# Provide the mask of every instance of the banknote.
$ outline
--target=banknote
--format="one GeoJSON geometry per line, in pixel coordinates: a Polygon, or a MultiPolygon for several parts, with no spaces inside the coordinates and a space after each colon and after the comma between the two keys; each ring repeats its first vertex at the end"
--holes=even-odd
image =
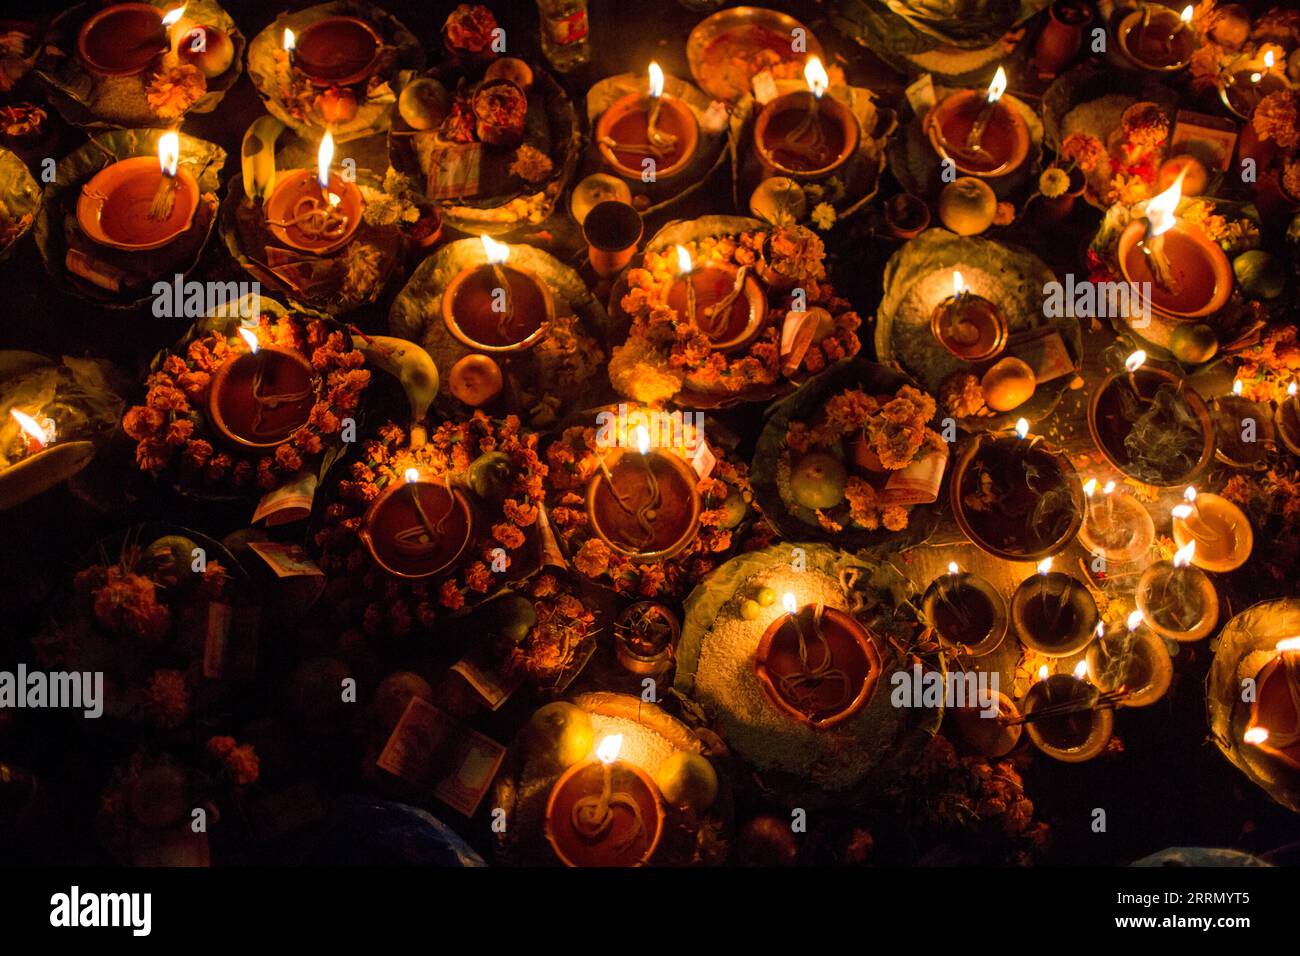
{"type": "Polygon", "coordinates": [[[439,800],[466,816],[472,816],[493,780],[506,752],[506,748],[448,715],[421,698],[413,697],[377,760],[377,766],[419,788],[430,789],[439,800]]]}

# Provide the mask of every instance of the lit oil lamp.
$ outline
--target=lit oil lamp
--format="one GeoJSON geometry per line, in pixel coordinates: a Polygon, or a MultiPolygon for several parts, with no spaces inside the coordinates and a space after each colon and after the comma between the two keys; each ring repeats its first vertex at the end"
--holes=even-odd
{"type": "Polygon", "coordinates": [[[373,74],[383,49],[383,41],[370,24],[358,18],[343,16],[330,16],[308,25],[297,35],[286,27],[284,47],[295,70],[316,86],[348,86],[365,82],[373,74]]]}
{"type": "Polygon", "coordinates": [[[1006,321],[995,303],[967,290],[961,271],[953,270],[953,295],[941,301],[934,309],[931,316],[931,331],[936,340],[953,355],[965,361],[981,361],[999,354],[1004,348],[1008,331],[1006,321]]]}
{"type": "Polygon", "coordinates": [[[1243,397],[1243,384],[1239,379],[1234,381],[1232,394],[1218,397],[1213,400],[1216,457],[1221,461],[1236,468],[1265,468],[1271,450],[1275,447],[1274,417],[1265,404],[1252,401],[1243,397]]]}
{"type": "Polygon", "coordinates": [[[971,175],[988,178],[1004,176],[1018,169],[1026,159],[1030,145],[1030,134],[1026,121],[1016,108],[1004,100],[1007,78],[1005,70],[1000,66],[986,91],[962,90],[949,94],[926,115],[925,127],[932,146],[941,157],[951,158],[959,171],[971,175]]]}
{"type": "Polygon", "coordinates": [[[1268,95],[1290,88],[1290,84],[1283,71],[1277,68],[1274,52],[1268,49],[1258,60],[1246,60],[1230,65],[1221,78],[1220,100],[1239,119],[1250,120],[1259,101],[1268,95]]]}
{"type": "Polygon", "coordinates": [[[1107,561],[1119,564],[1137,560],[1147,553],[1155,538],[1154,522],[1146,508],[1130,495],[1114,496],[1115,482],[1107,482],[1102,491],[1100,506],[1095,502],[1096,478],[1091,478],[1083,485],[1087,503],[1084,521],[1079,532],[1079,540],[1091,553],[1103,555],[1107,561]]]}
{"type": "Polygon", "coordinates": [[[688,167],[697,150],[699,139],[699,127],[695,114],[685,102],[664,92],[664,73],[657,63],[651,62],[648,72],[649,76],[647,94],[631,93],[616,100],[601,116],[597,123],[595,135],[602,158],[609,169],[624,178],[641,182],[646,169],[645,159],[653,159],[655,182],[662,181],[676,175],[688,167]]]}
{"type": "Polygon", "coordinates": [[[928,587],[923,598],[924,617],[935,629],[941,643],[973,657],[978,657],[993,652],[1001,643],[1007,627],[1007,606],[1002,596],[985,578],[970,572],[963,572],[955,562],[950,562],[947,574],[937,577],[928,587]]]}
{"type": "Polygon", "coordinates": [[[545,333],[555,316],[553,299],[546,283],[533,272],[510,262],[510,247],[483,234],[480,241],[485,260],[483,264],[467,267],[456,274],[443,293],[441,311],[446,328],[463,344],[476,351],[492,353],[518,352],[532,347],[545,333]]]}
{"type": "Polygon", "coordinates": [[[760,284],[746,266],[737,266],[729,262],[712,261],[698,267],[694,265],[687,249],[679,244],[676,249],[678,261],[678,275],[670,287],[666,299],[668,306],[702,331],[718,351],[730,351],[745,347],[761,332],[766,313],[766,297],[760,284]]]}
{"type": "Polygon", "coordinates": [[[1139,609],[1129,614],[1125,631],[1108,634],[1103,624],[1097,626],[1097,639],[1089,645],[1085,658],[1089,679],[1104,692],[1122,694],[1116,705],[1128,707],[1144,707],[1155,703],[1163,697],[1171,685],[1173,672],[1172,661],[1162,639],[1150,629],[1143,626],[1143,615],[1139,609]]]}
{"type": "Polygon", "coordinates": [[[631,437],[636,441],[636,449],[620,448],[601,458],[599,470],[590,479],[586,497],[587,514],[593,530],[604,543],[619,554],[636,561],[661,561],[676,555],[694,539],[698,528],[702,506],[697,477],[691,465],[672,450],[651,449],[649,430],[638,424],[631,437]]]}
{"type": "Polygon", "coordinates": [[[1159,635],[1182,642],[1190,642],[1202,639],[1214,629],[1218,622],[1219,604],[1216,589],[1205,572],[1189,565],[1196,550],[1195,539],[1177,550],[1172,561],[1160,561],[1147,568],[1140,578],[1135,596],[1137,605],[1147,625],[1159,635]]]}
{"type": "Polygon", "coordinates": [[[1049,674],[1047,664],[1040,667],[1037,682],[1030,687],[1021,707],[1030,740],[1041,752],[1060,761],[1074,763],[1090,760],[1104,751],[1113,731],[1113,710],[1108,706],[1101,706],[1099,690],[1087,682],[1088,664],[1080,660],[1071,674],[1049,674]]]}
{"type": "Polygon", "coordinates": [[[200,192],[197,182],[187,169],[179,167],[180,148],[178,133],[171,131],[158,136],[158,157],[136,156],[121,160],[104,168],[86,183],[77,201],[76,214],[78,225],[87,237],[100,244],[130,251],[144,251],[164,246],[188,230],[198,208],[200,192]]]}
{"type": "Polygon", "coordinates": [[[318,255],[325,255],[338,250],[350,240],[360,224],[364,203],[359,187],[331,170],[335,147],[332,134],[327,130],[319,146],[316,170],[296,169],[277,177],[264,211],[269,230],[278,241],[294,249],[318,255]]]}
{"type": "Polygon", "coordinates": [[[232,353],[218,369],[211,382],[208,400],[209,417],[214,427],[227,442],[243,448],[271,449],[286,441],[294,431],[306,424],[316,400],[319,379],[309,361],[297,352],[260,344],[256,332],[248,328],[239,328],[239,334],[249,348],[248,352],[232,353]]]}
{"type": "Polygon", "coordinates": [[[1082,650],[1092,638],[1098,619],[1096,604],[1090,593],[1083,584],[1068,574],[1052,571],[1053,558],[1048,557],[1037,564],[1037,574],[1024,580],[1013,595],[1010,608],[1012,624],[1022,644],[1048,657],[1068,657],[1082,650]]]}
{"type": "Polygon", "coordinates": [[[426,480],[417,468],[407,468],[403,475],[404,482],[391,481],[367,509],[359,537],[379,567],[388,574],[402,579],[425,579],[444,571],[457,561],[472,538],[474,519],[467,497],[451,484],[449,476],[442,480],[426,480]]]}
{"type": "Polygon", "coordinates": [[[1176,72],[1186,67],[1198,45],[1198,38],[1191,26],[1194,7],[1189,3],[1179,14],[1170,8],[1147,2],[1121,20],[1117,33],[1121,50],[1129,61],[1147,71],[1163,73],[1176,72]]]}
{"type": "Polygon", "coordinates": [[[618,759],[623,740],[622,735],[612,735],[602,739],[595,749],[596,760],[577,764],[562,775],[554,785],[548,798],[545,814],[545,834],[557,857],[569,867],[631,867],[644,865],[651,860],[662,834],[665,814],[662,795],[650,776],[639,767],[618,759]]]}
{"type": "Polygon", "coordinates": [[[1182,181],[1187,172],[1185,167],[1169,188],[1147,202],[1143,216],[1135,218],[1121,234],[1117,251],[1119,264],[1125,279],[1136,288],[1144,306],[1172,319],[1184,321],[1203,317],[1218,311],[1227,303],[1233,288],[1233,270],[1223,250],[1197,225],[1177,217],[1176,212],[1181,197],[1182,181]]]}
{"type": "Polygon", "coordinates": [[[1194,541],[1196,546],[1190,562],[1195,566],[1211,572],[1228,572],[1241,567],[1248,559],[1253,549],[1253,530],[1245,514],[1233,503],[1218,495],[1198,493],[1194,487],[1188,487],[1185,493],[1186,502],[1173,508],[1172,535],[1180,548],[1194,541]]]}
{"type": "Polygon", "coordinates": [[[754,123],[754,149],[768,176],[785,176],[800,182],[827,178],[842,169],[857,151],[861,137],[860,125],[848,106],[833,97],[824,97],[829,85],[829,78],[819,57],[809,56],[804,72],[807,89],[794,91],[776,97],[763,106],[754,123]]]}
{"type": "Polygon", "coordinates": [[[1256,674],[1255,699],[1252,705],[1249,725],[1242,736],[1245,741],[1296,769],[1300,769],[1300,636],[1280,640],[1276,646],[1278,653],[1256,674]]]}
{"type": "Polygon", "coordinates": [[[8,454],[0,455],[0,461],[13,462],[0,471],[0,510],[14,507],[76,474],[94,457],[94,444],[88,440],[55,442],[58,436],[56,422],[37,411],[31,414],[11,407],[9,419],[17,426],[17,432],[5,449],[8,454]]]}
{"type": "Polygon", "coordinates": [[[82,64],[93,73],[106,77],[123,77],[142,73],[171,49],[169,28],[179,20],[184,7],[178,7],[166,13],[152,4],[131,2],[108,5],[93,14],[84,22],[77,39],[77,53],[82,64]]]}
{"type": "Polygon", "coordinates": [[[822,605],[800,607],[794,594],[787,592],[782,599],[783,612],[768,625],[754,656],[755,671],[769,701],[790,717],[815,729],[824,729],[845,721],[861,710],[872,694],[882,669],[879,653],[870,635],[851,614],[822,605]]]}
{"type": "Polygon", "coordinates": [[[1297,383],[1293,380],[1287,387],[1287,399],[1279,402],[1274,413],[1275,430],[1283,445],[1294,455],[1300,456],[1300,400],[1297,396],[1297,383]]]}

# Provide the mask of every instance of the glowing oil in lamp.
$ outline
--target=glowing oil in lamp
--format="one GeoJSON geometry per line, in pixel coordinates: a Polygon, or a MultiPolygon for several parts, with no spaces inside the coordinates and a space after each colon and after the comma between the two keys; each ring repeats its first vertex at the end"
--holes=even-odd
{"type": "Polygon", "coordinates": [[[1274,415],[1275,432],[1284,446],[1294,455],[1300,456],[1300,397],[1297,397],[1297,382],[1293,381],[1287,385],[1286,393],[1288,397],[1277,405],[1274,415]]]}
{"type": "Polygon", "coordinates": [[[1200,493],[1193,487],[1188,487],[1185,493],[1186,503],[1176,506],[1172,511],[1172,531],[1175,541],[1181,548],[1194,541],[1196,547],[1190,563],[1201,569],[1216,572],[1232,571],[1244,564],[1253,549],[1253,530],[1245,514],[1233,503],[1218,495],[1200,493]]]}
{"type": "Polygon", "coordinates": [[[923,596],[923,609],[926,620],[933,625],[941,643],[975,657],[990,653],[1000,645],[1007,627],[1007,607],[1002,595],[984,578],[971,572],[963,572],[955,562],[949,562],[947,574],[934,578],[923,596]]]}
{"type": "Polygon", "coordinates": [[[691,465],[674,451],[650,447],[650,434],[644,425],[637,425],[632,433],[637,449],[620,448],[600,459],[599,468],[590,478],[586,499],[588,516],[593,530],[608,547],[626,557],[642,561],[660,561],[677,554],[695,539],[702,507],[697,477],[691,465]]]}
{"type": "Polygon", "coordinates": [[[316,86],[339,87],[364,83],[373,73],[383,50],[382,40],[371,25],[360,18],[344,16],[330,16],[313,22],[296,35],[286,27],[283,46],[289,55],[292,68],[316,86]]]}
{"type": "Polygon", "coordinates": [[[1218,397],[1213,400],[1215,435],[1215,453],[1218,460],[1237,468],[1262,468],[1275,444],[1274,417],[1265,405],[1243,397],[1243,383],[1238,379],[1233,382],[1232,394],[1218,397]]]}
{"type": "Polygon", "coordinates": [[[562,775],[550,790],[545,813],[545,834],[556,856],[566,865],[572,867],[630,867],[645,865],[652,857],[661,837],[665,814],[662,796],[653,781],[642,768],[618,759],[623,745],[623,735],[610,735],[601,740],[595,750],[596,760],[577,764],[562,775]]]}
{"type": "Polygon", "coordinates": [[[1005,345],[1008,329],[1002,313],[994,303],[972,292],[967,288],[961,272],[953,270],[953,295],[937,304],[931,315],[931,331],[936,340],[953,355],[965,361],[979,361],[991,358],[1001,352],[1005,345]]]}
{"type": "Polygon", "coordinates": [[[335,144],[331,133],[326,131],[319,146],[316,170],[296,169],[277,177],[265,207],[267,225],[274,238],[293,249],[318,255],[325,255],[338,250],[352,238],[360,224],[364,205],[360,190],[355,183],[332,171],[335,144]]]}
{"type": "Polygon", "coordinates": [[[1020,167],[1028,155],[1030,136],[1026,121],[1017,109],[1003,99],[1008,80],[1005,70],[999,66],[986,91],[964,90],[947,95],[927,115],[925,126],[931,145],[940,156],[950,158],[961,172],[980,177],[997,177],[1007,175],[1020,167]]]}
{"type": "Polygon", "coordinates": [[[664,73],[656,62],[649,64],[647,92],[629,94],[615,101],[598,119],[595,133],[598,146],[606,166],[621,177],[641,182],[647,159],[652,160],[655,182],[674,176],[688,167],[698,148],[699,128],[695,114],[685,102],[664,92],[664,73]]]}
{"type": "Polygon", "coordinates": [[[1102,491],[1102,504],[1096,504],[1094,497],[1097,483],[1095,478],[1091,478],[1083,485],[1087,503],[1084,521],[1079,532],[1079,540],[1091,553],[1103,555],[1108,562],[1121,563],[1135,561],[1147,553],[1155,538],[1154,522],[1146,508],[1130,495],[1114,496],[1116,485],[1114,481],[1107,482],[1102,491]]]}
{"type": "Polygon", "coordinates": [[[1049,674],[1047,665],[1040,666],[1037,682],[1031,686],[1021,706],[1030,740],[1044,754],[1064,762],[1083,762],[1098,756],[1106,747],[1113,731],[1113,711],[1107,707],[1098,707],[1098,690],[1086,681],[1088,667],[1086,661],[1079,661],[1071,674],[1049,674]]]}
{"type": "Polygon", "coordinates": [[[1121,22],[1118,31],[1120,47],[1127,58],[1137,66],[1152,72],[1175,72],[1187,66],[1198,43],[1198,38],[1191,26],[1194,7],[1190,4],[1184,7],[1180,13],[1168,8],[1148,3],[1126,16],[1121,22]]]}
{"type": "Polygon", "coordinates": [[[85,235],[100,244],[130,251],[145,251],[166,245],[189,229],[198,208],[200,193],[197,182],[187,170],[179,166],[180,152],[179,135],[173,130],[158,135],[157,157],[137,156],[118,161],[104,168],[86,183],[77,201],[76,213],[78,224],[85,235]]]}
{"type": "Polygon", "coordinates": [[[841,169],[857,151],[861,137],[860,125],[850,109],[837,99],[824,97],[829,85],[829,77],[818,56],[809,56],[803,71],[807,90],[798,90],[775,97],[763,106],[754,123],[754,148],[760,162],[769,175],[781,175],[803,182],[828,177],[841,169]]]}
{"type": "Polygon", "coordinates": [[[729,262],[713,261],[696,267],[687,249],[677,245],[678,275],[670,287],[666,299],[668,306],[703,331],[715,348],[722,352],[745,347],[761,332],[766,313],[766,297],[760,284],[746,266],[737,266],[729,262]]]}
{"type": "Polygon", "coordinates": [[[150,3],[131,2],[108,5],[88,17],[78,34],[77,51],[81,63],[94,74],[107,77],[123,77],[142,73],[170,49],[167,17],[174,16],[173,23],[178,20],[183,7],[165,13],[150,3]]]}
{"type": "Polygon", "coordinates": [[[256,332],[248,327],[237,330],[249,348],[248,352],[232,353],[213,376],[208,399],[209,416],[214,427],[229,443],[246,448],[270,449],[286,441],[294,431],[306,424],[315,403],[319,380],[309,361],[297,352],[260,344],[256,332]]]}
{"type": "Polygon", "coordinates": [[[402,482],[391,481],[367,509],[359,537],[381,569],[395,577],[410,579],[428,578],[445,570],[456,562],[472,538],[473,514],[466,496],[451,484],[449,476],[441,480],[427,480],[416,467],[405,469],[402,482]]]}
{"type": "Polygon", "coordinates": [[[536,273],[510,262],[510,247],[483,234],[479,240],[486,261],[481,265],[467,267],[455,275],[443,294],[441,308],[444,323],[455,338],[475,351],[498,353],[521,351],[531,347],[543,336],[554,318],[554,304],[549,288],[536,273]]]}
{"type": "Polygon", "coordinates": [[[1194,539],[1177,551],[1172,561],[1160,561],[1147,568],[1140,578],[1135,596],[1138,607],[1147,625],[1159,635],[1183,642],[1197,641],[1208,635],[1218,623],[1219,605],[1217,593],[1208,576],[1201,570],[1190,565],[1197,546],[1194,539]]]}
{"type": "Polygon", "coordinates": [[[1252,704],[1249,725],[1243,736],[1244,741],[1300,770],[1300,635],[1279,641],[1276,645],[1277,654],[1257,674],[1255,680],[1256,698],[1252,704]]]}
{"type": "Polygon", "coordinates": [[[1244,62],[1230,67],[1228,72],[1221,79],[1220,100],[1238,119],[1249,120],[1260,100],[1269,95],[1290,88],[1290,84],[1283,73],[1277,67],[1274,52],[1268,49],[1261,59],[1244,62]]]}
{"type": "Polygon", "coordinates": [[[1172,682],[1172,661],[1162,639],[1150,629],[1143,627],[1143,615],[1139,609],[1128,615],[1127,627],[1123,632],[1109,633],[1101,622],[1097,627],[1097,639],[1089,645],[1085,658],[1089,680],[1105,692],[1119,692],[1123,694],[1116,706],[1141,707],[1152,705],[1164,696],[1172,682]]]}
{"type": "Polygon", "coordinates": [[[1037,564],[1037,573],[1024,580],[1013,595],[1010,608],[1012,623],[1022,644],[1048,657],[1064,657],[1072,655],[1083,649],[1092,638],[1098,619],[1096,604],[1087,588],[1075,578],[1062,572],[1052,571],[1053,559],[1048,556],[1037,564]]]}

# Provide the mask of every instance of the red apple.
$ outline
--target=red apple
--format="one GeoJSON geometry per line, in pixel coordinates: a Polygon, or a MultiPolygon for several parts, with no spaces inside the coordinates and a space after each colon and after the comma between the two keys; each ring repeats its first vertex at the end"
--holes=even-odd
{"type": "Polygon", "coordinates": [[[177,52],[181,61],[195,66],[209,79],[222,75],[232,66],[234,55],[234,45],[225,32],[210,26],[197,26],[192,28],[182,37],[177,46],[177,52]]]}

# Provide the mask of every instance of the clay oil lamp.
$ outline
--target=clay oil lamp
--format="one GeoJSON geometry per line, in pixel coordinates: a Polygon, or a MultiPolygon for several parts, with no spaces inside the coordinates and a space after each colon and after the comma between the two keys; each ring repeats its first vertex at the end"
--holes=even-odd
{"type": "Polygon", "coordinates": [[[860,711],[870,698],[881,672],[881,659],[872,638],[851,614],[819,604],[799,607],[793,593],[784,594],[782,604],[785,613],[777,616],[764,632],[755,654],[754,667],[764,692],[773,705],[793,719],[818,730],[841,723],[860,711]]]}
{"type": "Polygon", "coordinates": [[[365,82],[373,73],[382,51],[382,40],[371,26],[359,18],[343,16],[330,16],[306,26],[296,37],[286,30],[285,49],[291,53],[291,62],[294,69],[316,86],[348,86],[365,82]]]}
{"type": "Polygon", "coordinates": [[[1192,642],[1206,637],[1217,625],[1219,613],[1219,600],[1214,586],[1205,572],[1189,565],[1196,549],[1196,542],[1192,540],[1178,550],[1171,561],[1156,562],[1146,569],[1140,578],[1135,596],[1137,605],[1148,627],[1161,636],[1181,642],[1192,642]]]}
{"type": "Polygon", "coordinates": [[[1005,694],[997,692],[997,715],[992,715],[985,708],[975,705],[956,706],[944,713],[944,725],[946,730],[950,718],[957,735],[968,748],[983,756],[996,759],[1005,756],[1013,750],[1019,742],[1023,731],[1023,723],[1020,712],[1013,701],[1005,694]]]}
{"type": "Polygon", "coordinates": [[[1291,88],[1283,70],[1276,67],[1274,51],[1268,49],[1261,58],[1241,61],[1233,64],[1221,75],[1220,88],[1220,100],[1238,119],[1247,120],[1252,118],[1255,108],[1263,97],[1291,88]]]}
{"type": "Polygon", "coordinates": [[[159,136],[157,159],[146,156],[131,157],[114,163],[100,171],[85,184],[77,201],[76,214],[78,224],[85,235],[99,244],[130,251],[146,251],[164,246],[188,230],[198,208],[200,192],[197,182],[188,171],[179,167],[179,135],[173,131],[159,136]]]}
{"type": "Polygon", "coordinates": [[[1207,571],[1222,573],[1236,570],[1247,561],[1253,549],[1253,530],[1247,517],[1235,504],[1220,496],[1212,494],[1198,494],[1194,487],[1189,487],[1185,493],[1186,502],[1172,509],[1172,533],[1175,541],[1181,548],[1194,541],[1196,546],[1190,562],[1195,566],[1207,571]]]}
{"type": "Polygon", "coordinates": [[[618,663],[629,673],[644,675],[660,674],[672,664],[675,646],[680,634],[680,626],[676,617],[665,605],[651,601],[638,601],[621,612],[615,625],[615,646],[618,663]]]}
{"type": "Polygon", "coordinates": [[[1191,25],[1193,5],[1189,4],[1179,13],[1170,8],[1148,2],[1122,19],[1117,30],[1120,50],[1131,63],[1146,71],[1158,73],[1176,72],[1186,67],[1200,41],[1191,25]]]}
{"type": "Polygon", "coordinates": [[[448,480],[426,480],[417,468],[407,468],[403,482],[390,482],[367,509],[359,536],[378,566],[390,576],[405,579],[425,579],[445,571],[457,561],[470,541],[473,531],[473,516],[467,497],[448,480]]]}
{"type": "Polygon", "coordinates": [[[931,315],[931,331],[935,339],[948,351],[961,360],[973,362],[989,359],[1000,353],[1005,345],[1008,331],[1006,322],[1000,310],[993,302],[968,290],[960,271],[953,270],[953,294],[936,305],[931,315]]]}
{"type": "Polygon", "coordinates": [[[58,431],[55,421],[36,410],[29,414],[16,408],[10,408],[10,419],[18,428],[5,458],[13,463],[0,472],[0,509],[7,508],[29,499],[79,472],[94,457],[94,444],[89,441],[57,441],[58,431]]]}
{"type": "Polygon", "coordinates": [[[268,229],[278,241],[294,249],[316,255],[325,255],[338,250],[350,240],[360,224],[364,205],[358,185],[331,171],[334,148],[333,135],[327,131],[319,144],[317,170],[296,169],[277,177],[265,207],[268,229]]]}
{"type": "Polygon", "coordinates": [[[698,267],[694,265],[687,249],[679,244],[676,248],[678,263],[678,275],[668,290],[666,301],[668,306],[703,331],[717,351],[731,351],[745,347],[761,333],[766,314],[767,304],[763,288],[747,266],[737,266],[728,262],[712,261],[698,267]]]}
{"type": "Polygon", "coordinates": [[[1143,216],[1134,218],[1121,234],[1117,251],[1119,265],[1126,281],[1135,288],[1143,309],[1147,308],[1174,321],[1188,321],[1214,314],[1228,302],[1234,283],[1232,267],[1223,251],[1198,225],[1179,218],[1175,215],[1182,193],[1182,183],[1187,171],[1185,167],[1169,188],[1147,202],[1143,216]]]}
{"type": "Polygon", "coordinates": [[[1006,71],[1000,66],[986,91],[962,90],[948,95],[927,114],[925,126],[931,145],[939,156],[950,158],[961,173],[986,178],[993,178],[1008,175],[1020,167],[1028,155],[1031,139],[1027,123],[1017,109],[1002,98],[1007,84],[1006,71]]]}
{"type": "Polygon", "coordinates": [[[1115,481],[1107,482],[1102,491],[1100,504],[1095,502],[1096,479],[1090,478],[1083,486],[1088,501],[1084,520],[1078,535],[1079,541],[1094,555],[1100,554],[1109,562],[1120,564],[1136,561],[1148,552],[1155,539],[1154,522],[1147,510],[1131,495],[1114,495],[1115,481]]]}
{"type": "Polygon", "coordinates": [[[1287,387],[1287,399],[1279,403],[1274,413],[1274,421],[1276,432],[1283,445],[1294,455],[1300,456],[1300,397],[1297,397],[1297,383],[1293,381],[1287,387]]]}
{"type": "Polygon", "coordinates": [[[1256,674],[1256,698],[1251,707],[1250,723],[1244,734],[1243,740],[1300,771],[1300,637],[1291,637],[1278,642],[1276,646],[1278,653],[1256,674]]]}
{"type": "Polygon", "coordinates": [[[972,657],[979,657],[992,652],[1000,645],[1007,627],[1007,607],[1002,595],[984,578],[971,572],[964,572],[953,562],[948,565],[948,574],[937,577],[928,587],[923,598],[923,611],[926,619],[935,629],[941,643],[972,657]]]}
{"type": "Polygon", "coordinates": [[[962,532],[984,552],[1009,561],[1038,561],[1065,548],[1076,536],[1083,520],[1085,497],[1077,475],[1068,458],[1029,432],[1028,421],[1020,418],[1012,436],[981,432],[963,446],[955,464],[949,492],[955,519],[962,532]]]}
{"type": "Polygon", "coordinates": [[[462,269],[450,282],[442,296],[441,311],[445,326],[457,340],[476,352],[497,353],[521,352],[530,348],[544,335],[555,316],[553,299],[546,283],[535,273],[509,262],[510,247],[483,234],[480,239],[485,259],[484,263],[462,269]]]}
{"type": "Polygon", "coordinates": [[[1255,402],[1243,397],[1243,382],[1235,379],[1232,394],[1218,397],[1213,402],[1216,458],[1232,467],[1261,469],[1266,467],[1269,451],[1275,447],[1274,414],[1262,403],[1255,402]]]}
{"type": "Polygon", "coordinates": [[[1016,590],[1011,600],[1011,619],[1015,630],[1023,645],[1048,657],[1066,657],[1078,653],[1092,640],[1098,621],[1097,605],[1086,587],[1070,575],[1051,571],[1052,559],[1048,558],[1037,564],[1038,573],[1026,579],[1016,590]]]}
{"type": "Polygon", "coordinates": [[[610,199],[596,204],[587,213],[582,224],[583,231],[588,247],[588,259],[596,275],[603,278],[613,277],[628,265],[642,236],[643,224],[640,214],[628,203],[610,199]]]}
{"type": "Polygon", "coordinates": [[[654,182],[660,182],[677,175],[689,166],[699,146],[699,126],[695,114],[685,102],[664,92],[664,73],[657,63],[651,62],[647,94],[631,93],[616,100],[599,118],[594,134],[605,165],[612,172],[626,179],[641,182],[647,169],[646,159],[653,160],[654,182]]]}
{"type": "Polygon", "coordinates": [[[762,108],[755,121],[753,134],[755,152],[767,176],[782,176],[803,182],[825,179],[839,172],[857,152],[861,137],[860,125],[849,107],[834,97],[824,97],[829,85],[829,78],[819,58],[810,55],[803,71],[808,90],[798,90],[775,97],[762,108]]]}
{"type": "Polygon", "coordinates": [[[260,344],[254,329],[240,328],[239,333],[249,347],[249,351],[232,354],[218,369],[211,382],[208,399],[209,416],[214,427],[227,442],[239,448],[272,449],[287,440],[294,431],[306,424],[317,398],[318,376],[308,360],[297,352],[260,344]]]}
{"type": "Polygon", "coordinates": [[[586,497],[587,514],[593,530],[609,548],[634,561],[661,561],[676,555],[693,541],[698,530],[702,505],[696,473],[688,462],[670,449],[651,448],[649,431],[642,425],[634,428],[635,449],[620,448],[601,458],[599,469],[589,481],[586,497]]]}
{"type": "Polygon", "coordinates": [[[603,738],[596,748],[596,760],[578,763],[559,778],[550,791],[545,812],[545,831],[547,839],[559,860],[569,867],[637,867],[650,862],[662,834],[665,814],[662,796],[650,776],[641,768],[617,759],[622,745],[622,734],[603,738]]]}
{"type": "Polygon", "coordinates": [[[1081,660],[1072,674],[1049,674],[1046,664],[1039,669],[1039,679],[1028,691],[1021,707],[1030,740],[1043,753],[1055,759],[1070,763],[1084,762],[1102,754],[1113,732],[1113,709],[1101,705],[1099,690],[1086,681],[1087,663],[1081,660]]]}
{"type": "Polygon", "coordinates": [[[117,3],[100,9],[85,21],[77,37],[77,53],[82,64],[92,73],[106,77],[123,77],[142,73],[171,48],[169,29],[179,18],[185,7],[180,6],[167,13],[149,3],[117,3]]]}
{"type": "Polygon", "coordinates": [[[1098,624],[1097,640],[1089,645],[1085,657],[1089,679],[1102,691],[1123,694],[1116,700],[1117,706],[1136,707],[1150,706],[1162,698],[1170,687],[1173,672],[1172,661],[1162,639],[1149,629],[1142,626],[1143,616],[1141,610],[1130,613],[1124,633],[1107,634],[1104,625],[1098,624]]]}
{"type": "Polygon", "coordinates": [[[1088,401],[1088,424],[1093,441],[1106,460],[1123,474],[1159,487],[1177,486],[1191,480],[1208,468],[1214,457],[1214,428],[1207,405],[1193,389],[1185,387],[1184,378],[1146,364],[1146,354],[1140,350],[1126,357],[1123,371],[1116,371],[1101,382],[1088,401]]]}

